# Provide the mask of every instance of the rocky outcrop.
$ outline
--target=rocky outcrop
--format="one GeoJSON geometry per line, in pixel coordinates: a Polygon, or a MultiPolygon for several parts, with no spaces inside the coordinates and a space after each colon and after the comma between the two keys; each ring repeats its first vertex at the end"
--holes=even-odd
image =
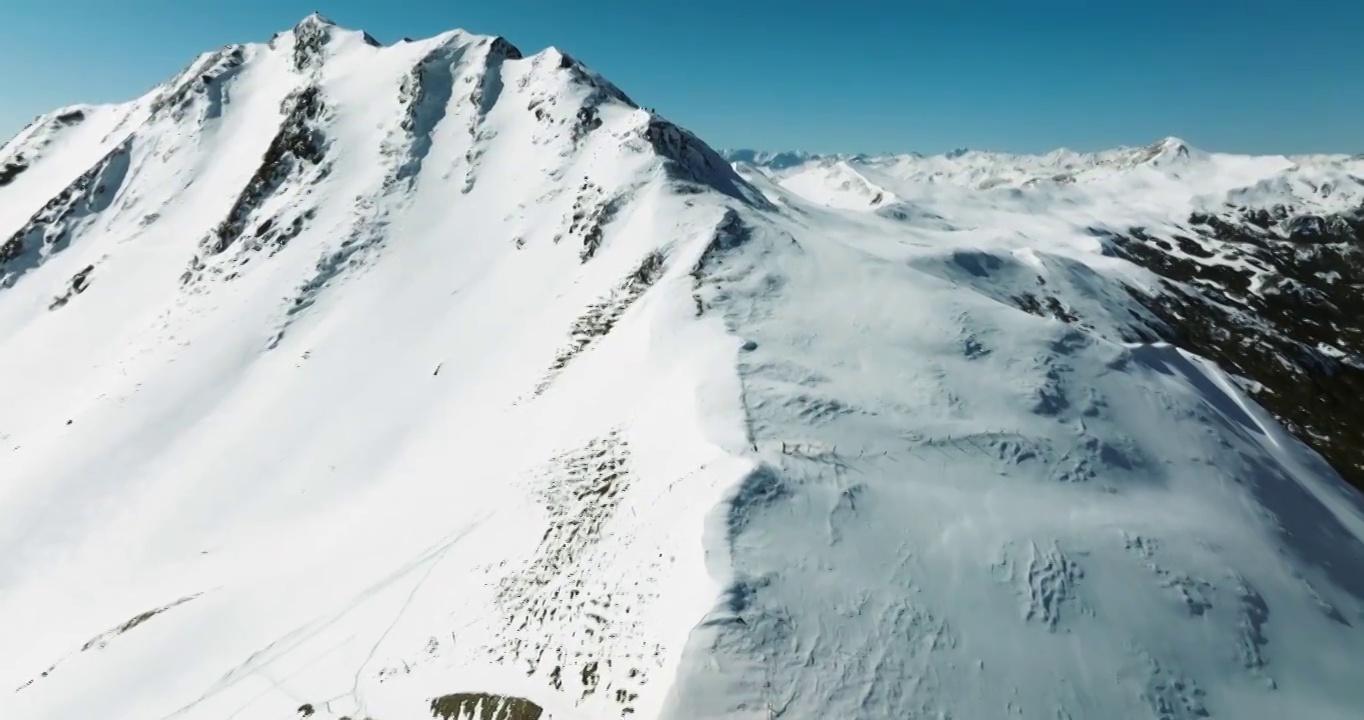
{"type": "Polygon", "coordinates": [[[120,144],[43,206],[22,228],[0,244],[0,287],[11,285],[21,276],[67,246],[73,237],[78,223],[107,209],[119,193],[128,171],[133,140],[129,138],[120,144]]]}
{"type": "Polygon", "coordinates": [[[702,186],[708,186],[754,207],[769,209],[773,207],[766,198],[741,177],[726,160],[693,134],[656,115],[651,113],[643,129],[643,137],[656,154],[665,160],[668,173],[676,181],[702,186]]]}
{"type": "Polygon", "coordinates": [[[23,172],[29,167],[23,156],[20,154],[0,165],[0,188],[10,184],[23,172]]]}
{"type": "Polygon", "coordinates": [[[533,395],[538,397],[547,391],[556,379],[573,360],[610,332],[629,309],[661,276],[665,269],[664,256],[656,251],[646,256],[631,274],[626,278],[606,296],[592,303],[574,322],[571,329],[569,342],[558,351],[545,376],[535,389],[533,395]]]}
{"type": "Polygon", "coordinates": [[[222,89],[229,79],[242,68],[245,62],[245,47],[238,45],[230,45],[208,54],[197,60],[167,85],[165,90],[153,100],[150,107],[153,117],[167,115],[178,121],[183,118],[198,97],[207,98],[206,114],[211,117],[221,113],[222,89]]]}
{"type": "MultiPolygon", "coordinates": [[[[290,176],[307,166],[316,166],[324,160],[325,138],[315,124],[325,109],[318,87],[309,86],[290,95],[284,102],[284,120],[268,147],[256,172],[248,182],[226,217],[204,242],[204,250],[211,255],[221,254],[245,233],[250,219],[266,198],[275,194],[290,176]]],[[[256,229],[261,236],[270,231],[275,223],[270,219],[265,219],[256,229]]],[[[273,238],[277,241],[297,235],[286,232],[273,238]]]]}
{"type": "Polygon", "coordinates": [[[331,34],[335,26],[331,21],[318,14],[314,13],[303,20],[292,29],[294,40],[292,60],[294,69],[302,73],[319,68],[323,61],[324,49],[331,38],[331,34]]]}
{"type": "Polygon", "coordinates": [[[531,701],[521,698],[485,693],[456,693],[433,699],[430,703],[432,715],[440,720],[538,720],[543,712],[542,708],[531,701]]]}
{"type": "Polygon", "coordinates": [[[1364,490],[1364,410],[1357,400],[1364,395],[1364,237],[1364,208],[1336,215],[1295,214],[1287,207],[1234,208],[1220,214],[1198,213],[1189,218],[1188,234],[1163,238],[1142,227],[1108,237],[1113,252],[1155,272],[1164,279],[1159,293],[1132,292],[1132,296],[1159,321],[1146,326],[1148,334],[1209,358],[1244,380],[1244,387],[1302,441],[1316,449],[1347,481],[1364,490]]]}

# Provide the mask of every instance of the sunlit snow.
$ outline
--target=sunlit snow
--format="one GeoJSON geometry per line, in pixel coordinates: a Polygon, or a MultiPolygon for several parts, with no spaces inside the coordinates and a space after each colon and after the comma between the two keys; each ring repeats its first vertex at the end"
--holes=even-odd
{"type": "Polygon", "coordinates": [[[1364,163],[1346,158],[1249,158],[1199,153],[1176,141],[1093,155],[842,158],[730,163],[559,50],[523,55],[504,40],[458,32],[387,46],[313,16],[267,43],[221,48],[132,104],[53,112],[1,148],[0,218],[0,675],[0,717],[44,719],[413,718],[1037,718],[1358,718],[1364,694],[1364,499],[1210,363],[1170,345],[1124,343],[1121,327],[1138,309],[1120,288],[1150,284],[1150,272],[1103,252],[1091,229],[1178,218],[1210,203],[1292,203],[1311,210],[1359,207],[1364,163]],[[1087,328],[1025,313],[1008,300],[1040,279],[1093,322],[1087,328]]]}

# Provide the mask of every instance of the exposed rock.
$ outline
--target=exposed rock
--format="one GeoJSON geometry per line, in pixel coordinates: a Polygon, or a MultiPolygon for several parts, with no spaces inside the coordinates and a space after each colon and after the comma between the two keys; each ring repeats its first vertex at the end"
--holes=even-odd
{"type": "Polygon", "coordinates": [[[325,139],[312,121],[317,120],[325,108],[317,86],[309,86],[290,95],[285,101],[285,118],[265,153],[260,166],[232,207],[226,219],[221,222],[205,243],[205,250],[210,254],[220,254],[242,235],[250,217],[265,199],[275,193],[290,175],[303,165],[317,165],[324,159],[325,139]]]}
{"type": "Polygon", "coordinates": [[[434,699],[429,703],[433,717],[443,720],[539,720],[544,710],[531,701],[520,698],[484,693],[457,693],[434,699]]]}
{"type": "Polygon", "coordinates": [[[209,113],[214,115],[221,102],[222,85],[245,64],[245,48],[239,45],[230,45],[199,58],[169,83],[164,91],[152,101],[151,110],[153,116],[167,114],[179,121],[197,96],[210,96],[209,113]]]}
{"type": "Polygon", "coordinates": [[[0,188],[10,184],[24,171],[29,168],[27,164],[23,159],[22,156],[18,156],[0,165],[0,188]]]}
{"type": "Polygon", "coordinates": [[[335,26],[331,21],[314,12],[293,28],[294,43],[292,56],[294,69],[301,72],[317,68],[321,65],[325,47],[330,40],[332,31],[335,26]]]}
{"type": "Polygon", "coordinates": [[[1286,208],[1234,209],[1225,215],[1195,214],[1188,220],[1202,247],[1217,247],[1219,252],[1189,253],[1190,239],[1178,240],[1186,258],[1138,227],[1111,239],[1114,252],[1167,278],[1161,292],[1150,294],[1132,290],[1133,297],[1160,320],[1148,329],[1158,338],[1212,359],[1226,369],[1255,383],[1246,388],[1297,437],[1318,451],[1347,481],[1364,490],[1364,411],[1357,401],[1364,392],[1364,299],[1364,209],[1334,216],[1292,215],[1286,208]],[[1236,259],[1238,263],[1199,261],[1236,259]]]}
{"type": "Polygon", "coordinates": [[[89,265],[74,275],[69,282],[69,287],[63,294],[55,298],[48,308],[53,309],[66,305],[73,296],[82,293],[88,287],[90,274],[94,271],[94,265],[89,265]]]}
{"type": "Polygon", "coordinates": [[[117,146],[47,203],[18,231],[0,245],[0,287],[13,283],[21,275],[39,265],[53,254],[62,251],[70,241],[76,224],[88,217],[102,212],[110,206],[121,188],[128,171],[130,154],[133,141],[129,138],[117,146]]]}
{"type": "Polygon", "coordinates": [[[643,131],[644,138],[656,153],[667,161],[667,170],[674,179],[695,184],[708,186],[755,207],[770,209],[771,205],[762,195],[739,176],[728,162],[693,134],[655,115],[650,115],[643,131]]]}
{"type": "Polygon", "coordinates": [[[645,257],[633,272],[607,296],[590,305],[582,315],[574,322],[569,343],[558,352],[545,377],[535,389],[534,396],[542,395],[573,359],[586,350],[598,339],[608,334],[623,315],[634,303],[662,274],[665,268],[664,258],[660,253],[654,252],[645,257]]]}
{"type": "Polygon", "coordinates": [[[86,115],[83,110],[75,109],[59,114],[54,118],[54,122],[63,125],[71,125],[79,123],[86,119],[86,115]]]}

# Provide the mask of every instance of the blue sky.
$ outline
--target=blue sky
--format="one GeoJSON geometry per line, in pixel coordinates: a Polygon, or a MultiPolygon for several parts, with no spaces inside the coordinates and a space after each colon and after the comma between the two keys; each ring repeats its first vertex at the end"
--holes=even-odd
{"type": "Polygon", "coordinates": [[[1141,144],[1172,134],[1206,149],[1245,152],[1364,152],[1364,0],[1007,1],[705,0],[630,2],[598,0],[388,0],[214,0],[0,0],[0,135],[7,137],[39,113],[67,103],[128,100],[172,75],[198,53],[230,42],[262,41],[316,9],[346,27],[364,28],[383,41],[426,36],[454,27],[504,36],[527,52],[558,45],[613,80],[640,103],[655,108],[718,147],[864,152],[945,151],[958,147],[1033,152],[1064,146],[1082,150],[1141,144]]]}

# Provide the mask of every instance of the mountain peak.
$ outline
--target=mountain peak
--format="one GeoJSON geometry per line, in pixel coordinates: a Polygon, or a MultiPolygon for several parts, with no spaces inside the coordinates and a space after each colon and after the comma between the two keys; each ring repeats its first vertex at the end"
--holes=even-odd
{"type": "MultiPolygon", "coordinates": [[[[287,33],[293,37],[295,69],[302,71],[310,67],[315,67],[321,62],[324,49],[336,38],[345,38],[358,41],[369,47],[382,47],[381,43],[364,31],[343,28],[318,12],[313,12],[301,20],[287,33]]],[[[272,41],[272,46],[280,34],[276,34],[272,41]]]]}
{"type": "Polygon", "coordinates": [[[1168,136],[1138,151],[1137,162],[1154,167],[1167,167],[1172,168],[1188,164],[1193,161],[1206,159],[1206,154],[1196,150],[1183,140],[1174,136],[1168,136]]]}
{"type": "MultiPolygon", "coordinates": [[[[303,18],[288,31],[300,45],[310,46],[314,49],[325,44],[334,36],[340,36],[358,39],[366,45],[373,47],[382,47],[382,43],[365,31],[345,28],[318,12],[313,12],[303,18]]],[[[276,33],[272,38],[271,44],[284,33],[276,33]]]]}
{"type": "Polygon", "coordinates": [[[1187,142],[1180,138],[1173,136],[1167,136],[1159,141],[1155,144],[1161,151],[1182,157],[1189,157],[1192,151],[1191,147],[1187,142]]]}
{"type": "Polygon", "coordinates": [[[304,29],[316,29],[324,27],[337,27],[336,23],[323,15],[319,12],[315,11],[302,18],[294,27],[295,30],[304,29]]]}

